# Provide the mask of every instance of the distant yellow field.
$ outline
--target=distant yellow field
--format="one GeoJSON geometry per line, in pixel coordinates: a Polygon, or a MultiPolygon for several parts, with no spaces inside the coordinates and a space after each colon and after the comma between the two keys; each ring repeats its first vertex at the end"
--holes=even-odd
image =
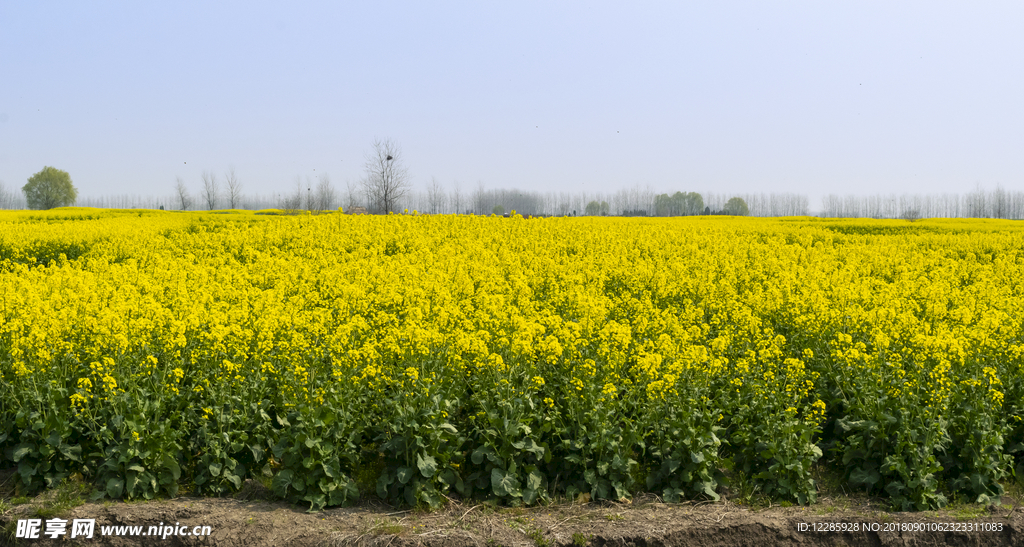
{"type": "Polygon", "coordinates": [[[75,472],[97,485],[97,496],[144,498],[175,493],[180,486],[208,494],[234,491],[247,478],[269,481],[280,496],[324,507],[375,493],[394,502],[438,506],[446,493],[527,504],[558,495],[621,499],[645,489],[675,499],[714,498],[726,478],[777,498],[813,502],[812,465],[836,469],[849,486],[887,495],[897,507],[921,509],[943,505],[950,496],[983,501],[998,494],[1023,450],[1024,225],[1010,221],[899,221],[685,217],[661,219],[592,217],[532,219],[472,216],[258,215],[247,212],[200,213],[72,208],[41,212],[0,212],[0,467],[17,466],[21,489],[51,486],[75,472]]]}

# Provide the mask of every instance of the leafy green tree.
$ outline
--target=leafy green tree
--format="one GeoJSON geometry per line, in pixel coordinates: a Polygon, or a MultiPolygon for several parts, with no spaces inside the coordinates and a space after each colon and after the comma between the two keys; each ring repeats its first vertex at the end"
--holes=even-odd
{"type": "Polygon", "coordinates": [[[705,206],[701,194],[694,192],[690,192],[680,196],[679,202],[680,200],[683,215],[699,215],[703,213],[705,206]]]}
{"type": "Polygon", "coordinates": [[[669,216],[692,215],[701,214],[704,207],[702,196],[698,193],[692,192],[687,193],[677,192],[673,195],[663,194],[656,196],[655,201],[655,212],[656,216],[669,216]]]}
{"type": "Polygon", "coordinates": [[[78,193],[74,186],[68,172],[47,166],[31,177],[22,189],[30,209],[49,209],[71,205],[75,203],[78,193]]]}
{"type": "Polygon", "coordinates": [[[734,197],[727,201],[723,210],[724,214],[736,216],[749,216],[749,210],[747,205],[743,199],[739,197],[734,197]]]}
{"type": "Polygon", "coordinates": [[[660,194],[655,197],[655,216],[675,216],[679,213],[676,212],[676,204],[672,197],[667,194],[660,194]]]}

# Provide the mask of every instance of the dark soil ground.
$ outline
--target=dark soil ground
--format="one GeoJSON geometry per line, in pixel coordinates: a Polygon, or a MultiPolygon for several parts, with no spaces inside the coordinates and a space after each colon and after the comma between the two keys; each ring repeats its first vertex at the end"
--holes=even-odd
{"type": "Polygon", "coordinates": [[[810,507],[739,504],[731,501],[666,504],[654,495],[639,496],[629,504],[568,502],[530,508],[505,508],[451,500],[441,511],[399,510],[374,502],[309,514],[304,507],[269,500],[265,487],[250,482],[235,498],[203,498],[183,497],[158,501],[82,503],[79,493],[58,489],[31,499],[11,497],[8,491],[0,500],[0,545],[41,545],[125,546],[146,545],[402,547],[406,546],[477,547],[729,546],[846,546],[869,545],[927,546],[934,545],[975,546],[1003,545],[1024,546],[1024,512],[1015,496],[1005,496],[999,505],[959,505],[935,512],[902,513],[886,511],[882,501],[846,496],[824,497],[810,507]],[[210,526],[209,537],[101,535],[101,526],[141,526],[144,534],[150,526],[179,524],[189,531],[194,526],[210,526]],[[56,517],[68,520],[68,533],[60,539],[15,539],[18,519],[56,517]],[[95,533],[92,539],[69,539],[72,519],[96,519],[95,533]],[[846,531],[814,531],[809,527],[845,526],[846,531]]]}

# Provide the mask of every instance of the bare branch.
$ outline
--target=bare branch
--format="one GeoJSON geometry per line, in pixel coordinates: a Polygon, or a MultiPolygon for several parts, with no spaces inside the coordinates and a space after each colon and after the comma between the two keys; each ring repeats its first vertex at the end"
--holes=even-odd
{"type": "Polygon", "coordinates": [[[175,188],[179,204],[180,210],[189,210],[193,205],[193,200],[180,176],[176,178],[177,183],[175,188]]]}
{"type": "Polygon", "coordinates": [[[237,178],[233,167],[226,174],[226,180],[228,191],[228,197],[231,210],[232,209],[236,209],[241,202],[241,196],[242,184],[237,178]]]}
{"type": "Polygon", "coordinates": [[[397,206],[398,202],[408,193],[410,187],[408,171],[402,164],[400,147],[390,139],[376,139],[373,144],[373,150],[365,156],[365,162],[366,176],[363,180],[363,185],[371,205],[378,212],[385,213],[393,211],[397,206]]]}
{"type": "Polygon", "coordinates": [[[333,209],[334,204],[337,200],[334,188],[330,181],[329,175],[325,174],[321,174],[317,185],[314,200],[314,211],[319,213],[333,209]]]}
{"type": "Polygon", "coordinates": [[[210,172],[204,171],[202,175],[203,185],[202,196],[207,206],[208,210],[212,210],[216,207],[218,195],[218,185],[215,174],[210,172]]]}
{"type": "Polygon", "coordinates": [[[440,214],[445,212],[445,198],[443,186],[441,184],[435,177],[432,177],[430,186],[428,188],[428,202],[431,214],[440,214]]]}

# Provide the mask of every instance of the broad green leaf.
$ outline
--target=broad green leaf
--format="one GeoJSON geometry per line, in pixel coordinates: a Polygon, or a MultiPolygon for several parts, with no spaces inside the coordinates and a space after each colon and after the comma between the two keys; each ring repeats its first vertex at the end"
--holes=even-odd
{"type": "Polygon", "coordinates": [[[494,494],[500,497],[521,497],[520,487],[520,483],[514,474],[505,472],[497,468],[492,470],[491,479],[492,490],[494,494]]]}
{"type": "Polygon", "coordinates": [[[165,454],[163,458],[163,463],[164,467],[170,471],[175,481],[179,479],[181,474],[181,470],[179,465],[177,461],[169,454],[165,454]]]}
{"type": "Polygon", "coordinates": [[[274,477],[272,483],[272,488],[277,495],[281,497],[287,497],[287,490],[291,485],[294,471],[287,469],[281,471],[276,475],[274,477]]]}
{"type": "Polygon", "coordinates": [[[13,462],[18,462],[33,451],[34,446],[30,444],[26,443],[21,443],[14,448],[12,458],[13,462]]]}
{"type": "Polygon", "coordinates": [[[122,497],[124,486],[124,481],[120,478],[112,478],[107,481],[106,488],[106,492],[109,497],[115,499],[122,497]]]}
{"type": "Polygon", "coordinates": [[[455,428],[452,424],[448,423],[445,423],[440,426],[439,425],[439,429],[443,430],[452,434],[457,434],[458,432],[457,428],[455,428]]]}
{"type": "Polygon", "coordinates": [[[240,476],[233,474],[225,473],[223,478],[229,481],[233,485],[235,489],[241,489],[242,480],[240,476]]]}
{"type": "Polygon", "coordinates": [[[56,430],[51,430],[45,439],[48,444],[55,447],[59,446],[62,442],[62,438],[60,432],[56,430]]]}
{"type": "Polygon", "coordinates": [[[543,476],[539,471],[533,470],[528,475],[526,484],[526,488],[536,490],[540,489],[543,483],[543,476]]]}
{"type": "Polygon", "coordinates": [[[400,467],[397,471],[396,476],[400,484],[407,484],[413,475],[413,470],[409,467],[400,467]]]}
{"type": "Polygon", "coordinates": [[[138,473],[130,471],[126,474],[125,487],[128,497],[134,495],[136,487],[138,483],[138,473]]]}
{"type": "Polygon", "coordinates": [[[82,447],[79,445],[74,445],[62,444],[60,447],[60,452],[68,459],[76,462],[80,462],[83,460],[81,459],[82,447]]]}
{"type": "Polygon", "coordinates": [[[433,457],[428,455],[425,457],[417,453],[417,466],[424,478],[431,478],[437,472],[437,465],[436,461],[433,457]]]}

